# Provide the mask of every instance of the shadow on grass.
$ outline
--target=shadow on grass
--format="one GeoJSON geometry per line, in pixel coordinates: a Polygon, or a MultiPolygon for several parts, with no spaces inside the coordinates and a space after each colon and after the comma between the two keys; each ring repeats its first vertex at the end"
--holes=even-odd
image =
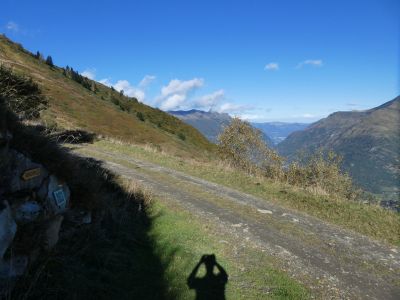
{"type": "Polygon", "coordinates": [[[161,259],[157,254],[156,243],[149,234],[156,216],[150,216],[147,212],[146,194],[128,190],[114,174],[102,167],[101,162],[91,159],[85,159],[75,155],[66,149],[55,143],[54,138],[47,136],[37,128],[23,125],[10,115],[6,127],[13,135],[10,147],[31,157],[33,161],[42,163],[49,171],[67,182],[71,190],[71,208],[92,211],[92,224],[78,227],[64,221],[60,235],[60,241],[52,252],[41,252],[38,259],[30,265],[28,271],[17,283],[13,291],[8,298],[13,299],[172,299],[176,297],[168,288],[168,284],[165,280],[165,271],[168,266],[173,250],[161,259]]]}
{"type": "Polygon", "coordinates": [[[189,276],[187,282],[189,289],[194,289],[196,292],[196,300],[225,300],[225,287],[228,281],[228,275],[224,268],[217,262],[214,254],[210,255],[203,255],[189,276]],[[202,277],[196,277],[200,267],[204,264],[206,270],[206,274],[202,277]],[[214,274],[214,269],[218,269],[218,274],[214,274]]]}

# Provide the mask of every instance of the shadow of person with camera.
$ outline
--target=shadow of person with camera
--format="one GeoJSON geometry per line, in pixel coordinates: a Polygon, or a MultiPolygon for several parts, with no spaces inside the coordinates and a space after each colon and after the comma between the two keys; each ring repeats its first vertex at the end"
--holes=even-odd
{"type": "Polygon", "coordinates": [[[215,255],[211,254],[212,255],[203,255],[200,260],[191,273],[188,278],[187,283],[190,289],[196,289],[196,300],[225,300],[225,286],[228,280],[228,275],[224,269],[221,265],[217,263],[215,255]],[[200,267],[204,263],[206,270],[205,276],[200,278],[196,277],[200,267]],[[218,269],[218,274],[214,274],[214,269],[218,269]]]}

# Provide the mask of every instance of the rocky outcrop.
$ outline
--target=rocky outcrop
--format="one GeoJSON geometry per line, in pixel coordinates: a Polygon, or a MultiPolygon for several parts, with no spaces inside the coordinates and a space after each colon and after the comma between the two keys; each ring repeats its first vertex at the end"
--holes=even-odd
{"type": "MultiPolygon", "coordinates": [[[[67,184],[55,175],[50,173],[42,164],[35,162],[25,154],[9,148],[9,142],[12,136],[9,132],[3,132],[0,136],[0,243],[0,296],[10,289],[17,278],[25,272],[29,264],[43,252],[51,250],[57,243],[59,239],[59,233],[62,227],[64,218],[70,207],[70,190],[67,184]],[[24,233],[24,228],[31,228],[32,232],[24,233]]],[[[88,223],[86,214],[82,214],[81,223],[88,223]]]]}

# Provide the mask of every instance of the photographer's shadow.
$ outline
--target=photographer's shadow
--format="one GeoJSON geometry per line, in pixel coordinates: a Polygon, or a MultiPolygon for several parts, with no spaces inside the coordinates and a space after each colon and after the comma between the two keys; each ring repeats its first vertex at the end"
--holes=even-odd
{"type": "Polygon", "coordinates": [[[228,280],[228,275],[222,266],[217,263],[216,258],[214,254],[210,255],[203,255],[200,260],[191,273],[188,278],[187,283],[190,289],[196,289],[196,300],[225,300],[225,286],[228,280]],[[206,269],[206,273],[204,277],[199,278],[195,276],[198,273],[199,269],[202,264],[204,264],[206,269]],[[214,269],[218,269],[218,274],[214,274],[214,269]]]}

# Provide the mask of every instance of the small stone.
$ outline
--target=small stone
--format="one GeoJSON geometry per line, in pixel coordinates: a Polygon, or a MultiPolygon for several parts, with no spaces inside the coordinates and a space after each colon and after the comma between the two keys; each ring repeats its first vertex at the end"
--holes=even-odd
{"type": "Polygon", "coordinates": [[[83,217],[82,220],[82,224],[90,224],[92,221],[92,217],[91,212],[87,212],[83,217]]]}
{"type": "Polygon", "coordinates": [[[257,211],[263,214],[273,214],[273,212],[269,210],[259,209],[257,209],[257,211]]]}
{"type": "Polygon", "coordinates": [[[42,207],[35,201],[28,201],[19,206],[16,210],[15,214],[15,218],[18,223],[26,223],[31,222],[37,219],[40,214],[42,210],[42,207]]]}
{"type": "Polygon", "coordinates": [[[233,224],[232,227],[240,228],[242,225],[242,223],[237,223],[239,224],[233,224]]]}
{"type": "Polygon", "coordinates": [[[294,218],[291,220],[296,223],[300,222],[299,221],[298,219],[294,218]]]}

